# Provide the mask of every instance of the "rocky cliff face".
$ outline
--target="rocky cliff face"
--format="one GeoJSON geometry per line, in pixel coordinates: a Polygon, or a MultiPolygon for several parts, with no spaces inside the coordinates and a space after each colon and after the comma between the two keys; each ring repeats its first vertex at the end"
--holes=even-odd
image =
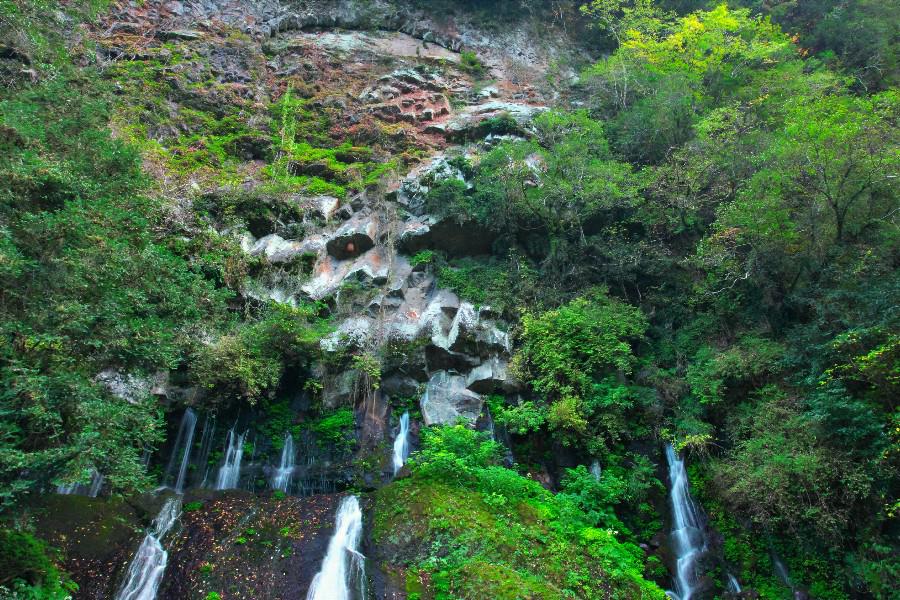
{"type": "MultiPolygon", "coordinates": [[[[466,179],[451,159],[459,155],[476,156],[505,136],[529,136],[530,119],[560,98],[581,54],[562,23],[542,3],[528,3],[505,16],[454,10],[452,3],[375,0],[269,1],[206,0],[195,2],[126,2],[117,4],[91,31],[99,59],[120,100],[115,121],[120,135],[140,142],[158,191],[170,199],[170,218],[188,241],[211,235],[243,258],[241,302],[326,303],[336,316],[334,331],[320,342],[324,358],[316,367],[324,408],[353,407],[357,420],[359,457],[374,456],[374,471],[362,474],[365,485],[376,485],[388,472],[392,411],[417,401],[424,425],[457,422],[487,423],[484,396],[493,393],[515,395],[520,386],[509,370],[511,343],[507,323],[490,306],[475,306],[442,287],[430,265],[414,255],[433,249],[455,258],[489,253],[493,241],[484,232],[426,212],[425,194],[444,179],[466,179]],[[380,385],[373,386],[366,368],[343,357],[379,350],[389,357],[380,367],[380,385]],[[286,111],[302,115],[300,122],[285,117],[286,111]]],[[[160,589],[163,598],[201,597],[210,589],[227,589],[236,597],[302,597],[324,551],[334,498],[326,495],[284,504],[251,495],[224,496],[195,491],[184,499],[204,507],[185,515],[183,527],[171,540],[172,564],[160,589]]],[[[123,395],[147,386],[175,406],[198,398],[199,390],[177,386],[177,378],[162,373],[153,381],[133,381],[129,374],[109,372],[110,389],[123,395]]],[[[346,462],[324,460],[313,476],[327,482],[306,491],[329,491],[346,484],[346,462]]],[[[105,597],[115,579],[74,569],[81,598],[105,597]]],[[[256,450],[241,478],[252,489],[265,477],[256,450]]],[[[118,556],[111,571],[121,574],[128,562],[118,556]]],[[[403,597],[385,587],[383,597],[403,597]]]]}
{"type": "MultiPolygon", "coordinates": [[[[220,217],[218,233],[238,243],[246,255],[257,261],[257,275],[246,290],[247,297],[291,303],[328,300],[341,304],[336,332],[321,343],[327,353],[397,344],[410,348],[396,365],[387,365],[373,418],[383,419],[391,396],[421,394],[426,424],[450,422],[461,416],[474,420],[482,411],[482,394],[517,390],[507,367],[510,346],[505,324],[487,306],[475,307],[439,285],[429,269],[409,261],[421,249],[442,250],[455,257],[487,253],[492,243],[486,234],[425,213],[423,195],[440,179],[464,177],[446,159],[458,153],[478,154],[498,135],[527,135],[530,120],[565,88],[547,85],[548,71],[574,78],[570,66],[579,56],[560,25],[519,12],[515,22],[501,23],[462,12],[428,11],[429,4],[374,1],[296,2],[155,2],[119,4],[94,33],[124,100],[123,129],[139,129],[158,145],[148,158],[150,168],[161,175],[173,196],[173,219],[183,219],[190,235],[192,213],[201,202],[219,212],[235,193],[250,198],[234,218],[220,217]],[[271,107],[287,94],[299,97],[310,114],[310,138],[296,132],[303,151],[288,155],[277,143],[279,114],[271,107]],[[286,177],[309,183],[297,193],[272,189],[282,167],[286,177]],[[342,144],[337,151],[316,149],[315,137],[342,144]],[[212,135],[217,127],[230,130],[219,141],[212,135]]],[[[358,373],[333,368],[321,365],[326,407],[361,401],[358,373]]],[[[376,443],[384,431],[368,428],[376,443]]]]}

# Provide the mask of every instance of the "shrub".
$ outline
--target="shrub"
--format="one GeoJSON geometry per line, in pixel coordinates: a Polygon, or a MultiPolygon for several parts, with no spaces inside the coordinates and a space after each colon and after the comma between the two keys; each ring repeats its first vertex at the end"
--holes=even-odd
{"type": "Polygon", "coordinates": [[[74,586],[59,570],[49,555],[50,551],[46,544],[28,533],[10,530],[0,530],[0,585],[0,596],[5,597],[5,586],[11,585],[14,591],[13,598],[22,597],[37,600],[63,600],[69,597],[69,592],[74,586]]]}
{"type": "Polygon", "coordinates": [[[460,68],[466,72],[476,76],[480,76],[484,74],[486,70],[485,65],[473,51],[462,50],[460,54],[460,68]]]}

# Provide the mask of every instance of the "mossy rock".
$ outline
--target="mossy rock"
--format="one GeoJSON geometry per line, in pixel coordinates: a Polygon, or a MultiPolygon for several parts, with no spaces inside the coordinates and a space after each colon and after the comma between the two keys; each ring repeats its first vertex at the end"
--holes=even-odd
{"type": "Polygon", "coordinates": [[[72,495],[48,495],[41,498],[36,510],[35,526],[42,538],[62,552],[64,570],[69,572],[79,588],[74,597],[78,599],[104,600],[113,597],[118,584],[143,536],[145,528],[153,517],[121,498],[94,498],[72,495]]]}

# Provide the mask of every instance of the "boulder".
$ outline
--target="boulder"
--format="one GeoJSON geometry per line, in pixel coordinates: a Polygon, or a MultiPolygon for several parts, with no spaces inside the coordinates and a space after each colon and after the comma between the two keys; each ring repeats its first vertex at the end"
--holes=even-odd
{"type": "Polygon", "coordinates": [[[458,375],[453,375],[446,371],[440,371],[432,375],[427,384],[425,393],[422,398],[420,403],[422,415],[426,425],[443,424],[452,424],[461,418],[473,422],[477,419],[482,409],[483,401],[480,395],[466,388],[466,378],[458,375]]]}
{"type": "Polygon", "coordinates": [[[331,220],[336,214],[340,206],[340,200],[332,196],[318,196],[304,201],[304,203],[309,207],[309,211],[312,216],[325,220],[331,220]]]}
{"type": "Polygon", "coordinates": [[[293,240],[286,240],[277,234],[271,234],[263,237],[256,241],[249,251],[250,256],[264,256],[268,262],[275,264],[291,262],[295,258],[303,253],[303,243],[293,240]]]}
{"type": "Polygon", "coordinates": [[[323,379],[322,401],[325,408],[333,410],[339,407],[352,404],[357,391],[357,382],[360,374],[358,370],[351,369],[323,379]]]}
{"type": "Polygon", "coordinates": [[[377,226],[375,220],[370,216],[358,215],[344,224],[327,240],[326,247],[329,254],[339,260],[345,260],[358,256],[374,247],[377,226]]]}
{"type": "Polygon", "coordinates": [[[479,358],[460,352],[456,352],[434,345],[428,345],[425,350],[427,365],[429,371],[449,370],[460,371],[464,372],[479,364],[479,358]]]}
{"type": "Polygon", "coordinates": [[[451,140],[461,140],[481,138],[490,133],[497,133],[504,134],[526,132],[528,123],[537,115],[547,110],[547,107],[494,100],[485,103],[467,107],[441,126],[437,133],[441,133],[451,140]],[[510,117],[501,131],[497,131],[495,126],[487,123],[488,119],[502,116],[510,117]]]}
{"type": "Polygon", "coordinates": [[[327,336],[320,341],[320,346],[323,351],[330,352],[334,352],[343,348],[361,348],[369,338],[371,334],[374,321],[368,317],[360,316],[362,317],[353,317],[343,321],[336,331],[327,336]]]}
{"type": "Polygon", "coordinates": [[[359,282],[379,286],[386,284],[390,273],[390,262],[386,252],[376,250],[358,257],[351,266],[344,277],[344,280],[352,279],[359,282]]]}
{"type": "Polygon", "coordinates": [[[152,376],[144,376],[131,373],[125,373],[112,369],[106,369],[95,375],[95,381],[103,386],[113,395],[130,403],[135,404],[143,400],[156,386],[159,374],[152,376]]]}
{"type": "Polygon", "coordinates": [[[481,394],[487,394],[505,387],[510,380],[507,363],[495,357],[494,357],[474,368],[466,377],[467,388],[474,392],[481,394]]]}
{"type": "Polygon", "coordinates": [[[382,380],[380,389],[387,395],[407,398],[415,396],[419,393],[419,382],[412,377],[396,374],[382,380]]]}

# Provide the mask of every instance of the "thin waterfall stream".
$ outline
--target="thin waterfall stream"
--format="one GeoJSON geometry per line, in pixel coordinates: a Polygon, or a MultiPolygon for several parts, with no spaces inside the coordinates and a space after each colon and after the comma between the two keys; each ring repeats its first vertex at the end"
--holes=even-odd
{"type": "Polygon", "coordinates": [[[238,486],[240,475],[240,470],[243,453],[244,443],[246,432],[238,435],[234,427],[229,430],[226,440],[225,447],[225,457],[223,465],[219,469],[215,489],[218,490],[233,489],[238,486]]]}
{"type": "Polygon", "coordinates": [[[172,478],[176,464],[179,466],[175,482],[174,489],[177,493],[181,493],[184,488],[185,478],[190,460],[191,451],[197,422],[197,415],[192,409],[188,408],[183,415],[170,459],[166,471],[166,481],[172,478]],[[177,460],[181,457],[180,462],[177,460]]]}
{"type": "Polygon", "coordinates": [[[162,544],[162,540],[178,520],[181,513],[181,496],[176,496],[167,500],[140,545],[128,569],[125,580],[115,598],[117,600],[154,600],[167,564],[168,554],[162,544]]]}
{"type": "Polygon", "coordinates": [[[309,589],[306,600],[362,600],[366,597],[365,558],[359,551],[362,529],[362,513],[357,496],[347,496],[340,503],[336,516],[335,532],[330,539],[326,555],[323,561],[321,569],[315,576],[309,589]]]}
{"type": "Polygon", "coordinates": [[[678,456],[671,445],[667,444],[665,448],[669,471],[673,520],[671,535],[673,550],[677,559],[676,564],[675,591],[666,593],[670,596],[682,600],[690,600],[696,590],[698,581],[696,566],[698,560],[707,547],[707,542],[700,516],[693,499],[690,495],[688,479],[683,459],[678,456]]]}
{"type": "Polygon", "coordinates": [[[393,473],[395,477],[407,460],[409,453],[409,440],[410,418],[408,412],[404,412],[400,419],[400,429],[395,439],[393,446],[393,473]]]}
{"type": "Polygon", "coordinates": [[[271,484],[272,488],[286,493],[290,486],[291,480],[295,466],[295,455],[293,438],[290,433],[286,433],[283,445],[279,466],[275,471],[271,484]]]}

